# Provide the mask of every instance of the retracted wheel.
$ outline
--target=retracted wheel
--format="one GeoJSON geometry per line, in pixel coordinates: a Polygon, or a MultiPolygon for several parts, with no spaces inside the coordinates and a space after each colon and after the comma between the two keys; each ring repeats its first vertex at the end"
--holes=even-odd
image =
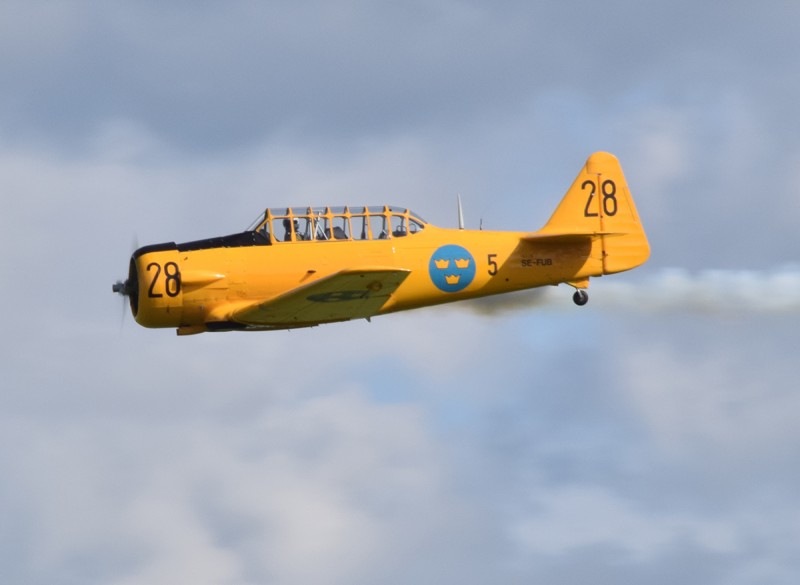
{"type": "Polygon", "coordinates": [[[588,294],[585,290],[577,289],[573,296],[573,300],[576,305],[580,306],[584,306],[588,302],[589,298],[588,294]]]}

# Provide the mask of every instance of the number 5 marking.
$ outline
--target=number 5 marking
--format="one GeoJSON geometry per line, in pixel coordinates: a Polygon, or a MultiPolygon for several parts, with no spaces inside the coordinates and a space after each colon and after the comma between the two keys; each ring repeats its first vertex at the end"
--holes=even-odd
{"type": "Polygon", "coordinates": [[[488,254],[487,261],[489,266],[488,275],[492,276],[496,275],[498,271],[498,266],[496,260],[497,254],[488,254]]]}

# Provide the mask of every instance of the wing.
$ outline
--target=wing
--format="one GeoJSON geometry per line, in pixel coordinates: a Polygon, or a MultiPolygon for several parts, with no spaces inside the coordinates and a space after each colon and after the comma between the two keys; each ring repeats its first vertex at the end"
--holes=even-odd
{"type": "Polygon", "coordinates": [[[249,325],[274,326],[311,325],[319,323],[371,317],[376,314],[408,276],[411,271],[402,269],[376,267],[344,270],[301,287],[296,288],[273,299],[237,310],[232,315],[233,320],[249,325]]]}

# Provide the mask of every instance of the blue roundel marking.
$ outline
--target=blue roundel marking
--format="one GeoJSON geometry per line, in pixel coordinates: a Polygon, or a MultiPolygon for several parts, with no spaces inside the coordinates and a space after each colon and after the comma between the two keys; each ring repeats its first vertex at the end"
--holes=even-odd
{"type": "Polygon", "coordinates": [[[451,293],[460,291],[467,287],[474,279],[476,272],[475,260],[468,250],[458,245],[446,245],[437,249],[432,256],[429,263],[429,274],[434,285],[442,291],[451,293]]]}

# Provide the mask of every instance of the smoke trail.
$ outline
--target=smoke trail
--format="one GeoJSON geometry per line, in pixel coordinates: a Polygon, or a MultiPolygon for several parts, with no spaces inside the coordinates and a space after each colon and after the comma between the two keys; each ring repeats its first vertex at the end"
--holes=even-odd
{"type": "MultiPolygon", "coordinates": [[[[800,267],[787,267],[765,271],[739,270],[706,270],[693,273],[684,269],[665,269],[648,277],[634,279],[634,274],[628,277],[621,275],[593,280],[590,289],[590,306],[637,312],[687,312],[729,314],[751,313],[794,314],[800,313],[800,267]]],[[[491,315],[503,312],[543,306],[557,306],[568,307],[571,303],[571,289],[561,286],[479,299],[466,304],[470,309],[480,314],[491,315]]]]}
{"type": "Polygon", "coordinates": [[[481,315],[491,316],[503,313],[524,310],[548,305],[553,306],[565,299],[568,303],[572,293],[563,289],[557,290],[552,287],[535,289],[480,298],[455,304],[456,307],[460,306],[481,315]]]}
{"type": "Polygon", "coordinates": [[[706,270],[693,275],[687,271],[679,269],[666,270],[641,283],[609,282],[602,295],[602,301],[618,306],[635,307],[653,311],[688,310],[704,312],[735,313],[739,312],[758,313],[800,313],[800,271],[796,267],[770,271],[728,270],[706,270]]]}

